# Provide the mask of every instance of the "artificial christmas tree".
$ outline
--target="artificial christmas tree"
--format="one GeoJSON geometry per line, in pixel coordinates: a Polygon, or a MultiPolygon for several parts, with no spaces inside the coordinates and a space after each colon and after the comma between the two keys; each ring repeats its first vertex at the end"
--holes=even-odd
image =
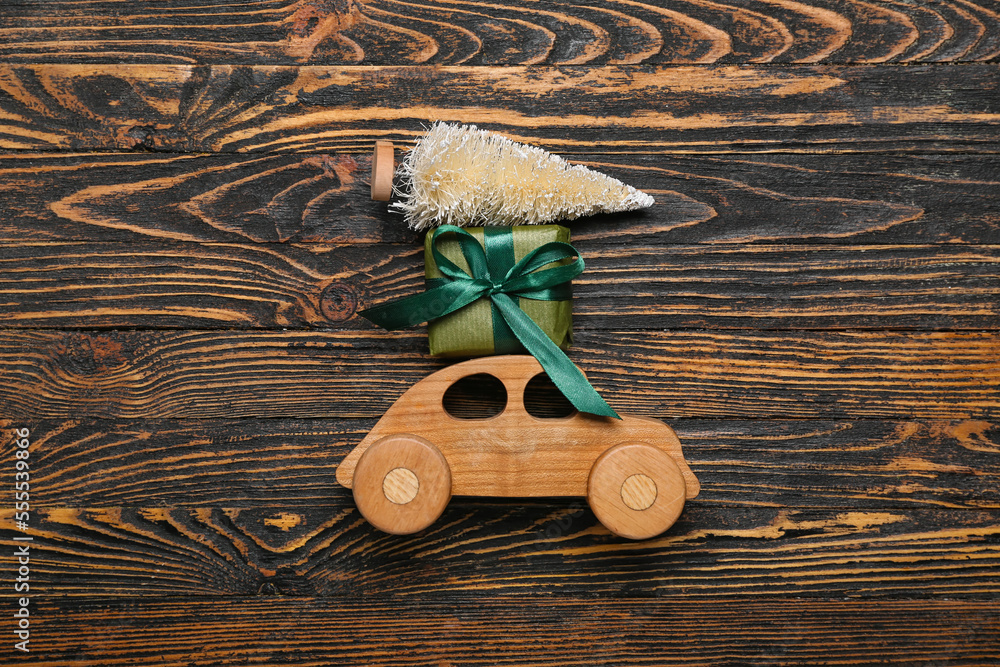
{"type": "Polygon", "coordinates": [[[399,193],[403,199],[390,207],[405,214],[408,225],[417,231],[445,224],[460,226],[544,224],[593,214],[627,211],[649,207],[655,202],[651,196],[608,176],[579,165],[574,165],[540,148],[519,143],[472,125],[458,125],[436,122],[407,155],[399,170],[405,185],[399,193]]]}

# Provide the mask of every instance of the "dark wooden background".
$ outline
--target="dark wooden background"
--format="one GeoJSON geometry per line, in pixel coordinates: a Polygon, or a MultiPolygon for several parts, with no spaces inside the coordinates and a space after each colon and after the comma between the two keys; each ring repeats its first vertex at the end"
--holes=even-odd
{"type": "Polygon", "coordinates": [[[1000,4],[995,0],[754,0],[410,1],[4,0],[0,11],[0,401],[3,550],[14,550],[12,428],[31,428],[31,654],[14,652],[13,558],[4,557],[1,663],[39,665],[343,665],[998,664],[1000,651],[1000,4]],[[589,269],[576,283],[576,360],[616,409],[670,420],[704,489],[668,534],[642,543],[614,538],[577,502],[455,500],[432,529],[411,538],[381,535],[364,522],[334,478],[336,465],[404,389],[444,363],[427,357],[425,330],[386,334],[356,316],[357,309],[421,289],[419,238],[368,196],[369,154],[376,138],[407,144],[433,119],[476,123],[605,171],[656,196],[649,212],[576,221],[571,228],[589,269]]]}

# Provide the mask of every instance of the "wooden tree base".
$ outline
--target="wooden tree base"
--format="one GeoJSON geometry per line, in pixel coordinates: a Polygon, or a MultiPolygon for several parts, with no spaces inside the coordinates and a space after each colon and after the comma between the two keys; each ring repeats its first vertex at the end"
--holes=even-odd
{"type": "Polygon", "coordinates": [[[389,201],[392,193],[392,183],[395,166],[394,161],[394,147],[391,141],[378,140],[373,154],[371,176],[371,199],[378,201],[389,201]]]}

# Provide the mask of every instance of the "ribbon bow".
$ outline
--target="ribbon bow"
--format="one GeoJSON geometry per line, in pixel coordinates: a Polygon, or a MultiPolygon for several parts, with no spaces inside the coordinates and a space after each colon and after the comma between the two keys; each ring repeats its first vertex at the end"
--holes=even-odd
{"type": "Polygon", "coordinates": [[[442,225],[435,230],[431,242],[431,249],[439,270],[446,278],[434,281],[434,286],[420,294],[379,305],[358,313],[363,317],[388,330],[401,329],[441,317],[460,309],[481,298],[488,297],[511,331],[524,348],[537,359],[555,385],[579,411],[620,419],[619,415],[605,402],[566,355],[514,301],[515,297],[539,300],[561,300],[569,298],[569,282],[584,270],[584,261],[570,244],[556,241],[547,243],[533,250],[502,275],[491,264],[483,248],[472,235],[453,225],[442,225]],[[447,233],[456,234],[462,252],[470,268],[471,275],[443,255],[437,247],[438,240],[447,233]],[[549,268],[545,265],[576,257],[574,261],[549,268]]]}

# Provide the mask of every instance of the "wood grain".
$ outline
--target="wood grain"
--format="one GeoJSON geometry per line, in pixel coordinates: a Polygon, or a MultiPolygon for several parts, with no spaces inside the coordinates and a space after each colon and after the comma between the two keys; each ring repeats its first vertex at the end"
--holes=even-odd
{"type": "MultiPolygon", "coordinates": [[[[925,155],[921,156],[852,155],[684,156],[659,155],[593,156],[570,154],[567,159],[590,166],[655,195],[656,205],[641,213],[580,219],[571,224],[575,239],[633,238],[644,243],[792,242],[825,243],[1000,243],[1000,159],[996,156],[925,155]]],[[[255,242],[334,243],[398,242],[416,244],[418,235],[406,229],[401,218],[369,198],[370,155],[345,154],[295,155],[14,154],[0,154],[0,241],[140,241],[156,239],[235,243],[255,242]]]]}
{"type": "MultiPolygon", "coordinates": [[[[0,401],[8,417],[241,418],[253,417],[373,417],[381,415],[404,390],[444,364],[426,356],[426,333],[343,332],[73,331],[0,331],[0,401]]],[[[991,332],[832,332],[690,331],[581,331],[569,355],[613,407],[621,411],[667,419],[687,417],[776,418],[875,418],[991,420],[1000,406],[1000,337],[991,332]]]]}
{"type": "MultiPolygon", "coordinates": [[[[255,419],[194,421],[162,419],[99,420],[44,420],[28,417],[0,423],[2,441],[11,442],[10,428],[29,427],[31,434],[32,507],[48,509],[98,507],[168,507],[291,510],[344,507],[350,494],[334,480],[338,464],[375,424],[376,419],[255,419]]],[[[681,420],[671,422],[685,449],[685,455],[703,483],[698,506],[889,510],[923,508],[1000,510],[1000,424],[995,421],[765,420],[681,420]]],[[[0,449],[0,470],[13,470],[13,449],[0,449]]]]}
{"type": "MultiPolygon", "coordinates": [[[[696,328],[849,329],[994,329],[1000,325],[1000,246],[861,246],[716,244],[709,246],[623,244],[619,236],[584,238],[574,243],[587,262],[587,270],[574,281],[574,326],[579,331],[597,329],[696,328]]],[[[3,327],[70,327],[308,329],[374,331],[374,326],[356,314],[364,308],[424,291],[423,251],[418,246],[385,244],[333,246],[244,243],[222,244],[158,241],[142,243],[49,243],[0,246],[0,307],[5,313],[3,327]]]]}
{"type": "Polygon", "coordinates": [[[416,64],[545,64],[838,62],[857,63],[990,60],[1000,52],[996,35],[1000,22],[995,3],[950,1],[931,4],[912,4],[890,0],[838,3],[821,1],[724,3],[693,0],[672,3],[605,0],[583,3],[512,3],[376,0],[321,2],[289,2],[259,1],[217,6],[178,0],[168,2],[103,0],[82,5],[66,1],[21,0],[8,4],[0,21],[0,57],[8,61],[85,63],[339,64],[397,65],[416,64]]]}
{"type": "Polygon", "coordinates": [[[865,66],[765,66],[659,67],[655,66],[553,67],[267,67],[144,65],[0,65],[0,150],[148,150],[174,152],[300,152],[371,151],[375,139],[412,142],[432,120],[470,122],[549,149],[576,153],[877,152],[997,152],[1000,120],[1000,79],[993,64],[967,64],[942,66],[875,67],[865,66]]]}
{"type": "Polygon", "coordinates": [[[655,664],[697,666],[819,663],[866,664],[876,655],[881,664],[965,665],[994,663],[1000,656],[1000,620],[992,601],[928,600],[800,600],[792,597],[761,601],[724,597],[687,605],[674,598],[630,601],[604,600],[598,605],[589,597],[551,599],[539,604],[497,599],[427,601],[343,600],[273,597],[220,600],[82,600],[74,598],[41,602],[37,611],[40,643],[30,655],[20,656],[19,664],[56,666],[98,663],[114,667],[153,661],[168,667],[239,665],[262,663],[345,665],[374,664],[395,667],[418,665],[453,665],[465,667],[495,665],[499,658],[513,663],[552,666],[570,664],[609,667],[655,664]]]}
{"type": "MultiPolygon", "coordinates": [[[[615,598],[682,596],[691,603],[704,596],[921,599],[941,596],[996,600],[1000,589],[995,573],[1000,564],[1000,512],[963,510],[795,510],[768,508],[712,508],[691,500],[673,527],[661,536],[638,542],[618,537],[599,524],[584,501],[478,501],[454,498],[438,521],[421,533],[403,536],[383,534],[362,518],[352,500],[341,495],[341,502],[331,508],[59,508],[38,510],[31,516],[32,589],[46,596],[204,598],[253,595],[264,589],[283,595],[336,596],[339,600],[399,596],[438,600],[449,595],[597,595],[615,598]]],[[[0,542],[9,553],[14,551],[13,510],[3,509],[0,542]]]]}

